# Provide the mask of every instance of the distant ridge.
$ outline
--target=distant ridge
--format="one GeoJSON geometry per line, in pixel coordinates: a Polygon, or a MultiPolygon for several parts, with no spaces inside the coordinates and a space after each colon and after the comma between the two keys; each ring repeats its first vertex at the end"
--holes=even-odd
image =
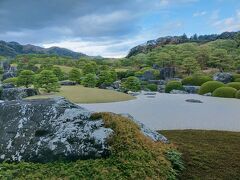
{"type": "Polygon", "coordinates": [[[161,37],[155,40],[150,40],[143,44],[137,46],[131,49],[128,54],[127,57],[130,57],[136,55],[140,53],[146,53],[157,47],[158,47],[170,44],[178,44],[190,42],[205,43],[212,41],[214,41],[220,39],[234,39],[234,38],[238,32],[225,32],[221,34],[203,35],[197,36],[196,34],[188,38],[185,34],[181,36],[171,36],[161,37]]]}
{"type": "Polygon", "coordinates": [[[66,56],[74,58],[78,58],[83,57],[88,55],[82,54],[84,53],[75,52],[65,48],[53,47],[47,48],[43,48],[38,46],[30,45],[32,44],[22,45],[16,42],[10,42],[0,41],[0,56],[2,56],[15,57],[16,55],[29,54],[42,54],[51,55],[66,56]]]}

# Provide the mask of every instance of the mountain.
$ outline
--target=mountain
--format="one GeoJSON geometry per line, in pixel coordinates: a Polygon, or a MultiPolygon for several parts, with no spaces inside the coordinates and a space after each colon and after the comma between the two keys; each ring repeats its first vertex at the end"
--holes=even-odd
{"type": "Polygon", "coordinates": [[[161,37],[155,40],[151,40],[146,42],[146,43],[139,45],[131,49],[127,56],[128,57],[130,57],[136,55],[140,53],[146,53],[157,47],[159,47],[170,44],[178,44],[190,42],[202,43],[206,43],[212,41],[214,41],[220,39],[234,39],[235,37],[240,31],[238,32],[225,32],[221,34],[203,35],[197,36],[196,34],[189,38],[184,34],[185,35],[179,36],[171,36],[161,37]]]}
{"type": "Polygon", "coordinates": [[[17,55],[24,54],[42,54],[51,55],[66,56],[74,58],[79,58],[88,55],[86,55],[82,53],[75,52],[68,49],[56,47],[44,48],[41,47],[28,44],[26,45],[22,45],[16,42],[10,42],[0,41],[0,56],[6,56],[13,57],[17,55]]]}

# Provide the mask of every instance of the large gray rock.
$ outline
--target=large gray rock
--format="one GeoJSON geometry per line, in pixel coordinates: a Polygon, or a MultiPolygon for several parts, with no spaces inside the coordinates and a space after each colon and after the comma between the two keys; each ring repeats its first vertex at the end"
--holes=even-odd
{"type": "Polygon", "coordinates": [[[145,136],[150,138],[151,139],[156,142],[159,141],[165,143],[169,143],[168,139],[164,136],[161,134],[160,134],[157,132],[147,127],[147,126],[135,119],[134,118],[134,117],[129,114],[120,114],[124,117],[126,117],[130,119],[136,123],[140,128],[141,131],[145,136]]]}
{"type": "Polygon", "coordinates": [[[36,95],[38,95],[38,91],[36,89],[28,88],[5,88],[4,90],[3,88],[0,98],[2,100],[9,100],[7,101],[16,100],[20,100],[24,98],[36,95]]]}
{"type": "Polygon", "coordinates": [[[233,79],[233,75],[230,73],[216,73],[215,75],[214,73],[213,80],[218,81],[225,83],[228,83],[232,81],[233,79]]]}
{"type": "Polygon", "coordinates": [[[102,119],[94,120],[90,119],[91,113],[85,109],[69,102],[62,98],[57,98],[53,99],[33,100],[12,101],[8,101],[0,103],[0,161],[20,161],[43,162],[50,162],[56,160],[71,160],[93,158],[103,157],[109,154],[108,146],[106,141],[113,132],[110,128],[105,128],[102,119]]]}
{"type": "Polygon", "coordinates": [[[16,77],[16,73],[14,72],[8,71],[10,72],[5,72],[2,76],[2,81],[3,81],[10,78],[16,77]]]}
{"type": "Polygon", "coordinates": [[[64,81],[60,81],[60,85],[63,86],[75,86],[77,83],[73,81],[66,80],[64,81]]]}

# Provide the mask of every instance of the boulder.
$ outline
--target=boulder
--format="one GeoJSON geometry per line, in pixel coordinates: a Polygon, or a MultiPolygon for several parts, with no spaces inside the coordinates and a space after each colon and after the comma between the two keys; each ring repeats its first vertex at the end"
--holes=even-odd
{"type": "Polygon", "coordinates": [[[213,80],[218,81],[225,83],[228,83],[232,81],[233,79],[233,75],[230,73],[216,73],[215,75],[214,73],[213,80]]]}
{"type": "Polygon", "coordinates": [[[5,72],[2,76],[2,81],[3,81],[10,78],[16,77],[16,73],[14,72],[8,71],[10,72],[5,72]]]}
{"type": "Polygon", "coordinates": [[[37,95],[39,94],[37,90],[36,89],[28,88],[5,88],[4,90],[3,88],[0,99],[3,100],[11,101],[12,100],[20,100],[24,98],[32,96],[37,95]]]}
{"type": "Polygon", "coordinates": [[[16,86],[14,84],[10,83],[5,83],[0,86],[4,89],[14,88],[16,86]]]}
{"type": "Polygon", "coordinates": [[[204,96],[212,96],[212,93],[210,92],[203,95],[204,96]]]}
{"type": "Polygon", "coordinates": [[[197,94],[200,88],[200,86],[183,86],[185,91],[191,94],[197,94]]]}
{"type": "Polygon", "coordinates": [[[33,100],[11,101],[7,101],[0,103],[0,162],[5,161],[13,162],[16,161],[39,162],[45,163],[57,160],[70,160],[94,158],[104,157],[110,154],[109,149],[107,144],[107,140],[113,131],[110,129],[104,127],[103,120],[99,119],[94,120],[90,118],[91,114],[88,110],[69,102],[63,98],[56,98],[52,99],[33,100]]]}
{"type": "Polygon", "coordinates": [[[75,86],[77,83],[73,81],[65,80],[67,81],[60,81],[60,85],[63,86],[75,86]]]}
{"type": "Polygon", "coordinates": [[[112,83],[114,84],[110,85],[115,89],[120,89],[121,87],[121,80],[119,80],[112,83]]]}
{"type": "Polygon", "coordinates": [[[120,114],[124,117],[126,117],[132,120],[133,121],[140,127],[141,131],[143,134],[151,139],[156,142],[159,141],[165,143],[169,143],[168,139],[164,136],[153,130],[147,127],[147,126],[140,122],[134,119],[134,117],[129,114],[120,114]]]}
{"type": "Polygon", "coordinates": [[[172,94],[188,94],[188,92],[181,90],[173,90],[169,93],[172,94]]]}
{"type": "Polygon", "coordinates": [[[165,79],[163,80],[169,79],[175,77],[176,72],[176,68],[174,67],[163,67],[165,68],[161,68],[160,71],[160,75],[161,79],[165,79]]]}
{"type": "Polygon", "coordinates": [[[165,92],[165,87],[167,86],[163,85],[159,85],[158,88],[158,92],[163,93],[165,92]]]}
{"type": "Polygon", "coordinates": [[[148,71],[145,71],[141,77],[139,77],[140,80],[145,81],[154,80],[155,79],[155,75],[154,74],[151,70],[146,70],[148,71]]]}

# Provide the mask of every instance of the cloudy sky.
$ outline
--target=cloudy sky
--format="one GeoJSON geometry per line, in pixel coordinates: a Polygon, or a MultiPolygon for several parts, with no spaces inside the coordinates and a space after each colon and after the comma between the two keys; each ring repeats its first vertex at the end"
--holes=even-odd
{"type": "Polygon", "coordinates": [[[126,55],[131,47],[143,43],[148,40],[157,38],[161,36],[174,35],[181,35],[185,33],[190,36],[195,33],[200,34],[206,34],[219,33],[225,31],[235,31],[240,30],[240,0],[0,0],[0,40],[11,41],[16,41],[23,44],[30,44],[39,45],[45,47],[56,46],[68,48],[72,50],[85,53],[89,55],[99,55],[107,57],[122,57],[126,55]]]}

